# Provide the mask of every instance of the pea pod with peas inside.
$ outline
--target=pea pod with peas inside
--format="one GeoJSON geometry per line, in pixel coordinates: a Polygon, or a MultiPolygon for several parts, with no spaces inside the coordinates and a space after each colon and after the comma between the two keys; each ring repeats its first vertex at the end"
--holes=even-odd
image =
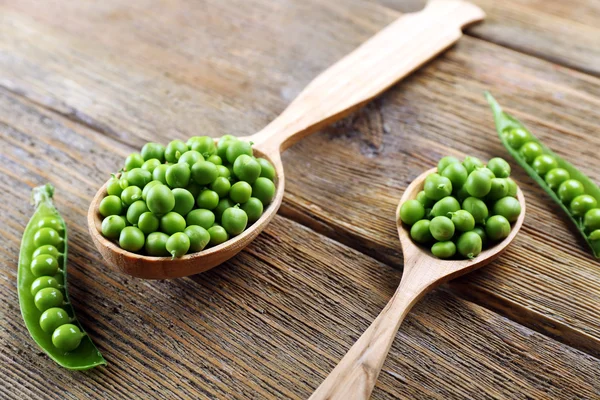
{"type": "Polygon", "coordinates": [[[35,342],[56,362],[67,369],[83,370],[107,363],[76,319],[73,308],[69,302],[67,287],[67,231],[64,221],[52,203],[53,187],[48,184],[33,189],[33,198],[36,210],[24,231],[20,251],[17,282],[21,312],[27,328],[35,342]]]}
{"type": "Polygon", "coordinates": [[[493,112],[496,128],[501,141],[508,151],[525,170],[550,196],[565,212],[573,222],[592,250],[595,257],[600,258],[600,188],[588,177],[571,164],[555,154],[534,136],[527,129],[520,121],[503,111],[499,104],[490,94],[485,94],[493,112]]]}

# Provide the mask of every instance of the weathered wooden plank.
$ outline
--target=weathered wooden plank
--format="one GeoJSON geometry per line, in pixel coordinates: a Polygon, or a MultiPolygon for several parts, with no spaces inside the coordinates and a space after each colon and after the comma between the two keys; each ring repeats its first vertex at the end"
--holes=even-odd
{"type": "MultiPolygon", "coordinates": [[[[54,8],[13,1],[1,6],[2,86],[86,124],[129,145],[139,146],[147,139],[165,141],[194,134],[253,133],[275,117],[312,77],[398,15],[386,7],[358,1],[336,2],[289,2],[284,6],[266,1],[208,3],[192,8],[186,1],[166,5],[149,0],[125,4],[121,2],[88,2],[54,8]],[[133,20],[139,29],[131,30],[133,20]]],[[[597,79],[472,38],[464,38],[457,46],[355,116],[297,145],[284,155],[288,188],[282,213],[392,265],[402,265],[392,217],[397,200],[408,182],[444,154],[475,154],[484,158],[506,154],[494,136],[490,114],[480,92],[490,88],[507,109],[523,119],[552,147],[596,177],[599,171],[594,150],[600,142],[595,130],[600,122],[597,105],[600,87],[597,79]]],[[[515,171],[530,204],[524,230],[508,254],[488,268],[461,280],[456,290],[519,321],[591,352],[599,352],[599,268],[563,219],[552,217],[559,212],[521,171],[515,171]]]]}
{"type": "MultiPolygon", "coordinates": [[[[600,28],[597,23],[600,18],[600,2],[591,0],[549,1],[530,0],[470,0],[485,11],[487,15],[485,23],[476,25],[467,30],[468,34],[535,56],[600,77],[600,28]]],[[[383,5],[401,12],[408,12],[421,9],[425,4],[426,0],[377,0],[383,5]]]]}
{"type": "MultiPolygon", "coordinates": [[[[0,139],[0,183],[11,190],[0,191],[0,212],[4,223],[0,229],[6,250],[0,254],[2,277],[0,295],[0,353],[4,383],[0,388],[3,398],[148,398],[273,398],[306,398],[387,302],[400,278],[401,272],[280,216],[250,247],[228,263],[200,276],[169,281],[143,281],[122,275],[107,267],[93,247],[85,225],[86,209],[94,190],[130,148],[22,101],[5,92],[0,92],[0,139]],[[22,323],[16,294],[16,269],[20,235],[32,211],[26,202],[31,186],[49,181],[56,185],[56,202],[70,229],[70,290],[77,313],[110,365],[85,372],[70,372],[59,368],[36,348],[22,323]]],[[[599,360],[521,326],[483,308],[439,290],[426,297],[406,319],[383,369],[373,399],[517,398],[591,398],[600,394],[599,360]]]]}

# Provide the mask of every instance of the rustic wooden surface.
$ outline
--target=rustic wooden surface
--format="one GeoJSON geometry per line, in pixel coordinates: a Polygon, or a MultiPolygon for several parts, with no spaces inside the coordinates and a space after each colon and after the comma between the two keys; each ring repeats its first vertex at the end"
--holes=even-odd
{"type": "MultiPolygon", "coordinates": [[[[281,213],[252,246],[221,268],[189,279],[150,282],[124,277],[106,265],[92,246],[85,223],[86,208],[96,190],[127,154],[151,139],[163,142],[196,134],[252,134],[273,119],[313,77],[405,11],[418,10],[423,2],[394,0],[295,1],[162,2],[158,0],[47,2],[0,0],[0,178],[5,190],[0,193],[3,238],[0,343],[3,376],[0,397],[76,398],[87,396],[106,398],[141,396],[207,398],[307,398],[387,302],[400,278],[402,265],[393,216],[397,201],[409,182],[445,154],[474,154],[484,158],[507,155],[497,140],[482,92],[485,88],[555,150],[599,181],[600,100],[598,21],[600,10],[595,1],[476,0],[488,14],[488,22],[471,28],[457,45],[351,117],[300,142],[285,153],[286,193],[281,213]],[[73,301],[82,320],[110,365],[83,374],[60,370],[31,342],[17,308],[16,273],[19,239],[32,211],[26,201],[32,186],[49,181],[57,186],[57,203],[71,230],[70,279],[73,301]]],[[[381,375],[373,398],[600,398],[600,267],[549,198],[512,162],[529,207],[523,229],[508,252],[490,266],[462,278],[423,299],[403,323],[381,375]]]]}

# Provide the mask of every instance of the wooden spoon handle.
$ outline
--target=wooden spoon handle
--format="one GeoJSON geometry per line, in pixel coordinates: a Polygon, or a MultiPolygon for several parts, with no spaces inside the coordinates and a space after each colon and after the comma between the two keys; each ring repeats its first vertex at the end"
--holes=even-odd
{"type": "Polygon", "coordinates": [[[422,11],[404,15],[371,38],[314,79],[297,97],[278,118],[252,137],[253,141],[265,151],[272,154],[282,151],[304,137],[333,122],[347,115],[391,86],[458,40],[462,34],[461,28],[466,25],[483,19],[485,15],[481,9],[474,5],[460,0],[436,0],[429,3],[422,11]]]}
{"type": "Polygon", "coordinates": [[[377,378],[401,323],[413,305],[421,297],[421,293],[407,292],[401,288],[409,286],[401,284],[392,298],[370,326],[357,341],[334,369],[312,395],[309,400],[365,400],[369,398],[377,380],[377,378]]]}

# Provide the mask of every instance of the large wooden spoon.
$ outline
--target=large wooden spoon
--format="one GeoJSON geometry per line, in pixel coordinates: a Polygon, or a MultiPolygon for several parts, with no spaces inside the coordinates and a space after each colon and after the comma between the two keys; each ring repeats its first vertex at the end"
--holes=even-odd
{"type": "Polygon", "coordinates": [[[482,252],[472,260],[441,260],[432,256],[429,250],[414,243],[410,237],[409,228],[401,223],[399,216],[400,206],[409,199],[414,199],[423,188],[425,177],[438,170],[434,168],[417,177],[408,187],[402,197],[396,211],[397,228],[404,258],[404,268],[400,285],[387,305],[369,327],[351,348],[335,368],[311,396],[311,400],[361,400],[368,399],[376,383],[377,378],[398,330],[404,318],[415,303],[426,293],[442,283],[486,265],[499,256],[516,236],[522,225],[525,215],[525,202],[522,192],[518,189],[517,196],[522,208],[519,218],[513,225],[509,236],[501,242],[482,252]]]}
{"type": "Polygon", "coordinates": [[[275,167],[277,175],[276,183],[277,189],[275,198],[261,218],[240,235],[218,246],[176,259],[145,256],[125,251],[100,235],[101,219],[97,206],[106,194],[105,186],[100,189],[92,201],[88,213],[89,231],[96,246],[108,263],[133,276],[150,279],[168,279],[196,274],[217,266],[235,255],[250,243],[265,227],[277,212],[282,201],[284,192],[284,172],[279,153],[306,136],[354,111],[454,43],[462,36],[461,27],[483,19],[484,15],[481,9],[469,3],[457,0],[437,0],[431,2],[421,12],[404,15],[314,79],[298,96],[279,117],[259,132],[244,139],[254,142],[255,155],[269,159],[275,167]]]}

